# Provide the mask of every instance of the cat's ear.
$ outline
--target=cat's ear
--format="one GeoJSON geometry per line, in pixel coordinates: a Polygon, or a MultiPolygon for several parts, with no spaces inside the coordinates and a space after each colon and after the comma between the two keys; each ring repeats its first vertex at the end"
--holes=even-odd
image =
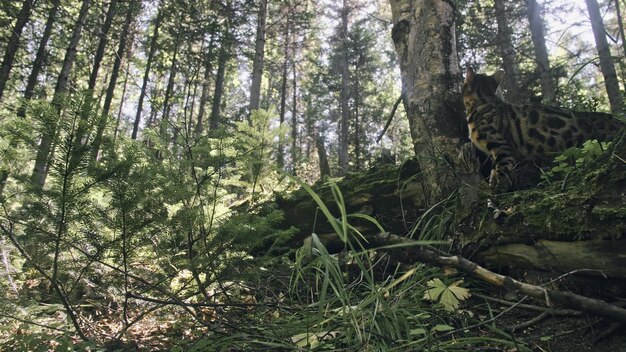
{"type": "Polygon", "coordinates": [[[466,74],[465,75],[465,79],[464,83],[469,83],[473,80],[475,76],[475,72],[473,68],[471,66],[467,66],[466,74]]]}
{"type": "Polygon", "coordinates": [[[498,85],[501,84],[505,76],[505,72],[504,70],[500,70],[498,71],[491,76],[497,81],[498,85]]]}

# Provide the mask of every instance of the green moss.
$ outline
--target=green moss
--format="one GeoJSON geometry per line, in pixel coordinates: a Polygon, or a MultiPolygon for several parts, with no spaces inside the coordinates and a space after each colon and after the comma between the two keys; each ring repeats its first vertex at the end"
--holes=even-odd
{"type": "Polygon", "coordinates": [[[478,219],[482,219],[475,232],[468,237],[479,242],[492,244],[495,237],[497,243],[532,243],[538,239],[563,240],[602,239],[619,239],[626,234],[626,164],[623,160],[626,155],[626,144],[622,139],[594,161],[586,164],[568,175],[567,179],[532,189],[496,196],[483,196],[474,207],[478,208],[468,218],[464,219],[464,223],[476,223],[478,219]],[[503,212],[497,219],[493,219],[495,210],[486,207],[488,197],[503,212]]]}

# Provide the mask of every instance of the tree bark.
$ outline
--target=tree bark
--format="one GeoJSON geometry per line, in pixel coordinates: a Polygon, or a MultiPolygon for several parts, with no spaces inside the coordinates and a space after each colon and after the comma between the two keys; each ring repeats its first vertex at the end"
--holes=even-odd
{"type": "Polygon", "coordinates": [[[211,75],[213,70],[212,65],[214,45],[214,34],[211,34],[207,51],[207,53],[204,57],[204,74],[202,82],[202,93],[200,103],[198,116],[197,121],[195,128],[195,135],[199,137],[202,133],[204,128],[204,117],[206,110],[206,104],[209,98],[209,93],[210,89],[209,84],[211,75]]]}
{"type": "Polygon", "coordinates": [[[362,160],[361,151],[361,145],[360,141],[361,133],[361,127],[362,121],[358,121],[361,117],[359,112],[359,108],[361,103],[360,90],[360,81],[358,72],[360,68],[358,65],[355,67],[354,84],[354,166],[357,171],[361,170],[361,158],[362,160]]]}
{"type": "Polygon", "coordinates": [[[454,2],[449,0],[390,0],[393,22],[392,38],[398,55],[402,80],[405,111],[407,112],[416,157],[421,169],[427,199],[433,201],[444,195],[449,187],[453,186],[453,173],[447,162],[457,155],[461,140],[467,138],[467,131],[460,91],[461,74],[456,51],[455,28],[455,11],[454,2]]]}
{"type": "Polygon", "coordinates": [[[252,79],[250,91],[250,114],[254,110],[259,109],[260,101],[260,93],[264,62],[264,54],[266,30],[266,23],[268,3],[267,0],[261,0],[260,2],[257,23],[257,28],[255,46],[255,51],[252,72],[252,79]]]}
{"type": "Polygon", "coordinates": [[[24,100],[18,111],[18,116],[23,117],[26,115],[27,101],[33,97],[35,88],[38,82],[38,77],[43,64],[47,46],[60,4],[60,0],[53,0],[39,44],[32,66],[32,69],[29,75],[24,93],[24,100]]]}
{"type": "Polygon", "coordinates": [[[556,89],[556,83],[550,72],[551,69],[545,39],[543,19],[541,17],[541,13],[542,9],[536,0],[525,0],[527,9],[527,15],[529,22],[537,67],[540,78],[541,89],[543,96],[542,101],[547,104],[553,103],[555,99],[556,89]]]}
{"type": "Polygon", "coordinates": [[[340,99],[341,115],[339,137],[339,153],[338,157],[339,161],[339,175],[344,175],[348,172],[349,142],[349,124],[351,112],[349,106],[349,83],[350,77],[348,52],[348,21],[351,10],[347,0],[343,0],[343,6],[341,10],[341,21],[339,35],[339,39],[341,43],[340,68],[341,82],[340,99]]]}
{"type": "MultiPolygon", "coordinates": [[[[296,49],[294,43],[292,46],[292,106],[291,141],[291,159],[292,167],[291,174],[296,175],[297,170],[298,154],[299,148],[297,147],[298,143],[298,129],[297,106],[297,81],[296,58],[296,49]]],[[[295,36],[294,38],[294,42],[295,44],[295,36]]]]}
{"type": "Polygon", "coordinates": [[[222,35],[218,57],[218,65],[216,74],[215,85],[209,124],[210,130],[214,130],[219,127],[221,118],[220,111],[225,80],[226,67],[228,63],[231,40],[229,30],[230,32],[230,20],[226,19],[226,24],[222,32],[222,35]]]}
{"type": "Polygon", "coordinates": [[[324,180],[324,176],[330,176],[330,168],[327,155],[326,150],[324,143],[323,137],[318,135],[315,140],[319,160],[320,174],[320,179],[324,180]]]}
{"type": "Polygon", "coordinates": [[[162,11],[163,0],[159,4],[159,9],[155,19],[153,33],[150,41],[148,55],[146,63],[146,67],[144,73],[142,85],[138,101],[138,106],[133,126],[131,137],[134,141],[137,137],[143,108],[143,104],[146,94],[147,86],[149,79],[149,75],[156,51],[157,46],[157,42],[159,35],[159,31],[163,14],[162,11]]]}
{"type": "Polygon", "coordinates": [[[179,28],[177,30],[177,34],[175,39],[173,56],[169,71],[169,76],[164,99],[163,106],[163,111],[160,124],[160,137],[167,140],[167,127],[166,127],[170,120],[169,114],[171,105],[170,101],[172,93],[174,89],[174,85],[177,71],[178,57],[179,50],[182,32],[182,25],[179,25],[179,28]]]}
{"type": "Polygon", "coordinates": [[[12,30],[9,40],[6,47],[2,63],[0,66],[0,98],[1,100],[9,78],[9,75],[12,68],[15,55],[19,47],[19,42],[23,29],[30,18],[32,6],[34,0],[24,0],[15,25],[12,30]]]}
{"type": "MultiPolygon", "coordinates": [[[[288,72],[289,54],[289,33],[290,29],[289,10],[287,7],[286,11],[287,13],[285,17],[286,19],[283,36],[284,39],[282,71],[281,84],[279,118],[279,128],[282,128],[285,122],[286,109],[288,72]]],[[[279,135],[277,155],[277,164],[279,168],[283,167],[285,163],[284,160],[285,150],[283,133],[279,135]]]]}
{"type": "MultiPolygon", "coordinates": [[[[85,142],[84,140],[85,134],[90,134],[93,122],[89,120],[97,104],[94,107],[94,93],[99,71],[107,46],[113,19],[116,15],[117,6],[118,0],[112,0],[109,4],[103,25],[99,32],[99,39],[97,48],[89,78],[85,101],[83,104],[81,111],[81,117],[75,139],[75,144],[78,146],[82,146],[85,142]]],[[[76,162],[79,155],[79,153],[75,153],[73,162],[76,162]]]]}
{"type": "MultiPolygon", "coordinates": [[[[77,52],[77,48],[89,9],[91,2],[90,0],[83,0],[79,13],[77,21],[73,29],[56,85],[52,101],[59,114],[62,107],[62,100],[68,89],[69,76],[73,66],[77,52]]],[[[56,121],[50,124],[45,132],[43,133],[35,160],[35,164],[31,178],[31,183],[38,188],[42,188],[45,182],[52,149],[52,144],[57,131],[57,126],[56,121]]]]}
{"type": "MultiPolygon", "coordinates": [[[[123,87],[119,105],[117,115],[116,123],[114,131],[113,140],[114,141],[118,138],[119,132],[122,117],[122,113],[126,95],[129,78],[130,72],[130,64],[132,60],[128,59],[126,63],[125,75],[123,87]]],[[[128,48],[126,55],[129,58],[132,54],[132,44],[128,48]]]]}
{"type": "Polygon", "coordinates": [[[97,49],[94,57],[93,64],[88,83],[88,90],[89,94],[93,94],[97,80],[99,69],[102,62],[108,41],[111,27],[113,19],[116,15],[117,5],[118,0],[111,0],[108,7],[104,23],[99,31],[99,40],[97,49]]]}
{"type": "Polygon", "coordinates": [[[587,5],[595,40],[600,63],[600,69],[604,78],[606,88],[612,112],[615,114],[621,113],[624,103],[622,93],[620,92],[619,85],[609,46],[606,38],[605,29],[597,0],[585,0],[587,5]]]}
{"type": "Polygon", "coordinates": [[[524,99],[523,94],[520,88],[519,71],[515,55],[515,49],[513,45],[512,31],[509,25],[509,20],[507,17],[507,9],[506,7],[507,1],[503,0],[494,0],[496,20],[498,25],[498,34],[497,39],[503,63],[503,68],[506,74],[503,86],[506,92],[506,97],[508,101],[514,104],[520,104],[524,99]]]}
{"type": "Polygon", "coordinates": [[[622,46],[622,53],[625,57],[626,55],[626,36],[624,32],[624,26],[621,13],[620,7],[619,0],[615,0],[616,13],[617,19],[618,28],[621,40],[622,46]]]}
{"type": "Polygon", "coordinates": [[[128,6],[118,48],[116,53],[109,83],[105,97],[103,108],[99,118],[96,133],[91,151],[91,157],[92,161],[97,161],[103,138],[104,131],[109,117],[109,113],[116,87],[120,69],[124,55],[127,50],[127,45],[130,29],[135,16],[136,11],[140,4],[138,0],[133,0],[128,5],[128,6]]]}

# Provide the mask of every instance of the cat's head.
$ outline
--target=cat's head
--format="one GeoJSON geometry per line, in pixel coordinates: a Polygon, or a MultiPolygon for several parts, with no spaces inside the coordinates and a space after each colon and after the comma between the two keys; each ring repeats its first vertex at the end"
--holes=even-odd
{"type": "Polygon", "coordinates": [[[463,96],[466,107],[473,105],[476,100],[499,98],[501,99],[501,93],[499,88],[504,78],[505,73],[502,69],[492,75],[476,74],[473,68],[468,66],[463,86],[463,96]]]}

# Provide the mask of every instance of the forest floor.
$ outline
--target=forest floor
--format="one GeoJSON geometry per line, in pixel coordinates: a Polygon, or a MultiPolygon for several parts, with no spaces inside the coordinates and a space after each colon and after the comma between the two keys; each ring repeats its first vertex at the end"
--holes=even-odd
{"type": "MultiPolygon", "coordinates": [[[[259,297],[258,306],[243,309],[187,308],[169,304],[158,305],[129,329],[122,340],[116,341],[115,336],[119,334],[122,324],[119,318],[124,315],[119,303],[124,297],[116,297],[108,303],[110,310],[98,312],[92,316],[83,316],[87,334],[98,339],[89,343],[82,342],[75,336],[52,328],[64,326],[63,310],[56,305],[49,305],[33,302],[29,307],[22,301],[22,309],[29,310],[29,324],[25,321],[15,321],[2,327],[0,334],[0,350],[27,351],[63,351],[74,350],[97,351],[203,351],[226,350],[231,351],[270,350],[266,348],[245,349],[234,344],[229,348],[220,348],[230,344],[229,340],[263,339],[263,331],[283,330],[285,321],[278,317],[288,318],[285,312],[298,309],[306,310],[307,303],[287,294],[281,304],[286,310],[267,305],[259,297]],[[197,317],[190,316],[187,309],[192,309],[197,317]]],[[[439,312],[436,318],[459,330],[458,338],[482,338],[507,339],[538,352],[617,352],[626,351],[626,332],[623,325],[606,337],[598,339],[607,331],[616,327],[605,319],[562,309],[548,311],[542,302],[532,298],[510,297],[503,290],[469,278],[464,285],[473,294],[470,299],[462,303],[459,309],[453,313],[439,312]],[[510,331],[512,327],[517,327],[516,331],[510,331]]],[[[288,273],[294,266],[286,260],[276,265],[264,279],[264,289],[278,294],[289,290],[288,273]]],[[[511,352],[524,350],[487,343],[472,351],[502,351],[511,352]]],[[[149,304],[145,302],[140,304],[133,304],[126,314],[130,317],[136,318],[147,312],[149,304]]],[[[246,294],[231,299],[244,302],[250,297],[246,294]]],[[[519,279],[531,274],[520,272],[519,279]]],[[[291,350],[278,347],[274,351],[291,350]]],[[[263,296],[262,292],[257,292],[257,296],[263,296]]],[[[425,312],[434,310],[426,307],[425,312]]]]}

